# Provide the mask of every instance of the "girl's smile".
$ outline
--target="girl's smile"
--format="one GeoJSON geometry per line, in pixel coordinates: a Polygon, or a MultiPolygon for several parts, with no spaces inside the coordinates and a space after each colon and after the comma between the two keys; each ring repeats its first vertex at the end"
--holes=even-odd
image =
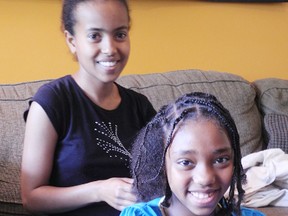
{"type": "Polygon", "coordinates": [[[213,202],[213,197],[214,199],[216,194],[217,195],[218,190],[214,190],[216,191],[208,192],[190,192],[190,194],[194,197],[192,198],[197,198],[194,200],[200,204],[209,204],[212,200],[213,202]]]}

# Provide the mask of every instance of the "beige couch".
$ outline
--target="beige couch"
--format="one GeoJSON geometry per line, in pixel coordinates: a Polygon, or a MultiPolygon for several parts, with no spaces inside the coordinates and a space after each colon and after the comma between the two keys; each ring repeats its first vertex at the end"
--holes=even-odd
{"type": "MultiPolygon", "coordinates": [[[[185,93],[193,91],[202,91],[211,93],[218,97],[221,102],[230,110],[236,122],[241,138],[241,147],[243,156],[267,148],[271,148],[278,147],[287,152],[288,145],[287,140],[288,134],[288,80],[274,79],[268,79],[258,80],[251,83],[240,77],[229,73],[225,73],[209,71],[190,70],[154,74],[121,76],[118,81],[122,85],[144,94],[148,97],[157,110],[163,105],[173,100],[177,97],[185,93]]],[[[22,144],[25,124],[23,120],[23,111],[27,108],[29,100],[41,85],[49,81],[47,80],[39,80],[41,81],[27,82],[10,85],[0,85],[0,215],[26,215],[27,213],[22,209],[20,193],[19,176],[23,143],[22,144]]],[[[260,209],[268,215],[282,216],[288,215],[288,203],[287,208],[279,207],[268,207],[260,209]]]]}

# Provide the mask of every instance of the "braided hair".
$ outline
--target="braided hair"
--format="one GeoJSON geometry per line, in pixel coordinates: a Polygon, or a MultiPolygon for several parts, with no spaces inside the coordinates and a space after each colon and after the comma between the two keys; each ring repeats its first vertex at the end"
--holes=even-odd
{"type": "Polygon", "coordinates": [[[165,171],[165,157],[167,150],[173,141],[173,137],[176,127],[185,121],[189,119],[195,120],[200,118],[204,118],[215,122],[226,131],[234,153],[234,169],[228,197],[225,201],[226,205],[227,215],[230,215],[232,211],[240,216],[240,204],[245,191],[243,190],[242,185],[247,180],[241,164],[241,156],[239,136],[235,123],[229,112],[213,95],[200,92],[193,92],[195,93],[186,94],[179,98],[173,103],[163,106],[155,116],[139,133],[133,144],[132,153],[131,170],[134,181],[134,189],[137,195],[139,201],[148,201],[157,197],[165,196],[162,206],[169,207],[169,201],[172,195],[165,171]],[[238,201],[234,197],[235,187],[238,192],[238,201]]]}

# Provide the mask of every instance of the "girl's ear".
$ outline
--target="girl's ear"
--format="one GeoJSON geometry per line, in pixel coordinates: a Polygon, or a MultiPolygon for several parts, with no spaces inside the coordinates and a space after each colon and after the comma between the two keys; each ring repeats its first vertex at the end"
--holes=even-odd
{"type": "Polygon", "coordinates": [[[72,53],[75,57],[76,53],[75,38],[69,31],[65,30],[64,33],[66,41],[67,44],[69,48],[71,53],[72,53]]]}

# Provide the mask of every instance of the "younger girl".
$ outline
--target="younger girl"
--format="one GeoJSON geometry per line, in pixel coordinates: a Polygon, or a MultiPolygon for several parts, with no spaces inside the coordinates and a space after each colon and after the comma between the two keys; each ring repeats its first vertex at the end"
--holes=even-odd
{"type": "Polygon", "coordinates": [[[264,214],[257,211],[239,207],[244,193],[242,186],[246,178],[241,163],[241,156],[239,142],[239,136],[234,122],[227,109],[224,108],[214,96],[203,93],[191,93],[181,97],[174,103],[163,107],[147,126],[140,132],[134,145],[132,153],[132,170],[135,188],[139,200],[144,202],[127,207],[120,215],[125,216],[156,216],[160,215],[175,216],[213,216],[217,215],[222,216],[228,215],[259,216],[264,214]],[[230,186],[228,198],[224,198],[224,194],[230,186]],[[234,196],[234,190],[238,191],[238,200],[234,196]]]}

